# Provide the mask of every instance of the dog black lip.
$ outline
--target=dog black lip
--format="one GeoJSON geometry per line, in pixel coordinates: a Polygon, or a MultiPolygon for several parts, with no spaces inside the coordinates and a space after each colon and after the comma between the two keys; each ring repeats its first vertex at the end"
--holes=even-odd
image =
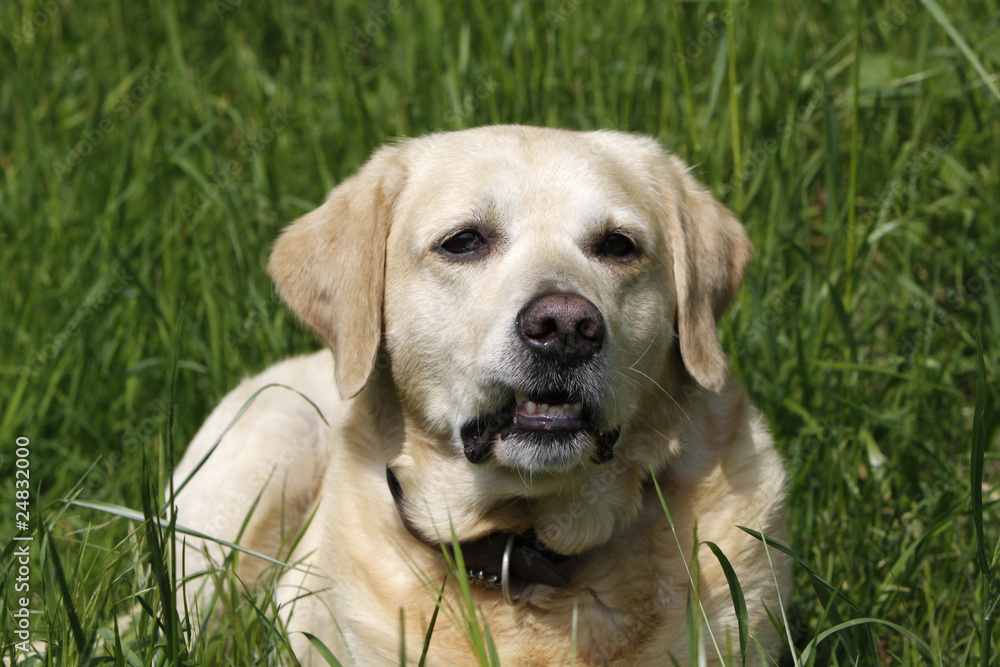
{"type": "Polygon", "coordinates": [[[614,459],[614,447],[620,435],[620,429],[614,429],[614,430],[602,433],[596,438],[597,452],[591,457],[591,461],[596,465],[601,465],[614,459]]]}
{"type": "Polygon", "coordinates": [[[513,405],[509,409],[490,415],[481,416],[461,427],[460,434],[463,444],[463,452],[469,462],[475,464],[482,463],[489,459],[492,452],[492,445],[497,437],[503,438],[514,428],[513,421],[513,405]]]}
{"type": "MultiPolygon", "coordinates": [[[[598,431],[593,425],[592,412],[584,405],[581,416],[561,415],[526,415],[517,411],[514,401],[498,412],[477,417],[463,426],[460,431],[464,455],[470,463],[477,464],[484,463],[492,457],[493,445],[497,439],[504,439],[517,432],[543,435],[550,432],[554,437],[560,434],[586,430],[594,435],[596,450],[590,460],[598,465],[608,462],[614,458],[613,450],[620,433],[620,429],[603,432],[598,431]]],[[[540,403],[561,404],[575,402],[567,392],[550,391],[531,396],[529,400],[540,403]]]]}

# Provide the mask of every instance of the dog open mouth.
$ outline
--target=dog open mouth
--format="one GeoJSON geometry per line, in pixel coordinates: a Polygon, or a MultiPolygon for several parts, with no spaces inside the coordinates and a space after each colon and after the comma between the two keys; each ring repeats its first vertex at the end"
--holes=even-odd
{"type": "Polygon", "coordinates": [[[565,392],[557,391],[528,394],[522,391],[515,391],[512,399],[504,409],[494,413],[480,416],[465,424],[460,431],[465,456],[471,463],[478,464],[494,458],[501,462],[529,468],[560,467],[574,462],[587,452],[595,464],[605,463],[613,458],[613,448],[619,434],[618,429],[602,432],[596,424],[593,411],[584,401],[565,392]]]}
{"type": "Polygon", "coordinates": [[[515,428],[527,431],[577,431],[583,429],[586,423],[584,419],[582,401],[573,401],[567,394],[531,397],[521,392],[515,392],[515,406],[513,410],[513,424],[515,428]]]}

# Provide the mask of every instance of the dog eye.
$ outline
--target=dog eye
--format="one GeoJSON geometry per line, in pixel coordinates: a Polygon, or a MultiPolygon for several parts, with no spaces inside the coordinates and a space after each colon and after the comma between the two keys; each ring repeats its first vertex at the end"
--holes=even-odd
{"type": "Polygon", "coordinates": [[[606,236],[597,244],[596,253],[600,256],[621,259],[629,258],[638,254],[638,249],[635,243],[626,235],[619,233],[611,233],[606,236]]]}
{"type": "Polygon", "coordinates": [[[470,229],[466,229],[461,231],[442,242],[439,247],[443,251],[448,254],[464,259],[482,255],[488,250],[488,242],[480,232],[470,229]]]}

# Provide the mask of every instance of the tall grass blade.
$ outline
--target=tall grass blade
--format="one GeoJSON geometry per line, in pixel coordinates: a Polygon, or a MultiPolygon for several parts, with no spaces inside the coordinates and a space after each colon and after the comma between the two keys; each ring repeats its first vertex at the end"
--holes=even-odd
{"type": "Polygon", "coordinates": [[[727,580],[737,619],[739,632],[741,665],[745,665],[749,636],[748,613],[744,596],[737,576],[729,561],[717,544],[710,541],[702,542],[709,547],[719,561],[727,580]]]}
{"type": "MultiPolygon", "coordinates": [[[[810,577],[810,582],[825,611],[828,620],[835,626],[842,624],[844,620],[835,604],[835,600],[839,598],[846,602],[856,613],[864,613],[860,606],[844,593],[825,579],[808,565],[788,547],[773,539],[765,536],[758,531],[742,526],[738,526],[741,530],[790,557],[793,561],[806,570],[810,577]]],[[[848,635],[842,639],[851,653],[856,655],[860,653],[851,637],[848,635]]]]}
{"type": "Polygon", "coordinates": [[[311,405],[325,424],[329,426],[319,407],[307,396],[298,390],[286,385],[278,383],[271,383],[261,387],[250,396],[203,457],[199,461],[182,483],[173,491],[167,505],[173,505],[174,500],[209,459],[221,443],[225,436],[253,404],[261,393],[269,388],[278,387],[291,391],[299,395],[311,405]]]}
{"type": "Polygon", "coordinates": [[[925,642],[910,631],[892,622],[876,618],[861,618],[850,620],[826,630],[815,637],[807,646],[802,655],[802,662],[807,663],[814,658],[813,654],[820,643],[829,637],[852,627],[867,625],[884,625],[897,631],[914,644],[922,659],[929,665],[933,667],[940,667],[935,663],[931,649],[925,642]]]}
{"type": "MultiPolygon", "coordinates": [[[[742,173],[743,166],[742,155],[738,90],[736,70],[736,55],[737,45],[735,35],[735,28],[741,22],[733,20],[728,24],[725,36],[728,59],[728,77],[733,159],[734,167],[733,171],[736,184],[736,193],[734,211],[738,214],[742,213],[743,202],[744,180],[742,173]]],[[[735,16],[733,0],[728,0],[728,11],[730,16],[735,16]]]]}
{"type": "MultiPolygon", "coordinates": [[[[220,545],[263,560],[280,567],[310,573],[309,569],[277,559],[239,545],[178,524],[173,524],[172,528],[173,532],[182,534],[213,542],[220,545]]],[[[107,503],[72,500],[69,504],[103,512],[140,523],[146,521],[145,515],[132,509],[107,503]]],[[[161,527],[167,526],[167,522],[159,517],[153,517],[149,520],[161,527]]]]}
{"type": "Polygon", "coordinates": [[[935,0],[919,0],[926,7],[934,19],[941,25],[952,40],[979,75],[984,84],[998,101],[1000,101],[1000,90],[994,80],[995,77],[988,72],[978,57],[935,0]]]}
{"type": "Polygon", "coordinates": [[[418,667],[425,667],[426,660],[433,632],[441,606],[448,577],[446,575],[442,583],[441,589],[425,635],[424,641],[418,667]]]}
{"type": "MultiPolygon", "coordinates": [[[[795,654],[794,643],[794,639],[792,635],[791,628],[781,596],[781,592],[771,553],[766,539],[763,544],[769,568],[771,572],[777,594],[777,599],[781,621],[780,627],[784,627],[789,647],[792,653],[793,661],[796,667],[800,667],[800,658],[795,654]]],[[[770,619],[773,624],[774,619],[770,609],[766,610],[770,619]]]]}
{"type": "Polygon", "coordinates": [[[451,551],[443,542],[441,547],[448,566],[456,573],[463,603],[460,607],[462,617],[471,647],[479,665],[484,667],[490,663],[482,632],[476,612],[473,598],[465,567],[464,560],[457,535],[452,524],[450,528],[451,536],[451,551]]]}
{"type": "MultiPolygon", "coordinates": [[[[140,487],[144,521],[144,533],[150,565],[155,579],[160,599],[161,614],[166,642],[166,653],[170,664],[176,664],[180,658],[181,651],[178,645],[178,631],[179,619],[175,607],[175,589],[164,558],[164,553],[166,548],[164,536],[159,530],[165,526],[156,520],[159,511],[153,498],[152,485],[145,448],[141,449],[141,472],[140,487]]],[[[166,527],[168,535],[170,523],[166,527]]]]}
{"type": "Polygon", "coordinates": [[[983,509],[982,486],[985,452],[987,444],[984,424],[987,392],[985,382],[986,372],[981,339],[977,339],[978,384],[974,410],[970,475],[972,514],[975,532],[980,572],[984,578],[989,579],[991,575],[991,569],[986,549],[986,542],[983,524],[983,509]]]}
{"type": "Polygon", "coordinates": [[[577,646],[578,634],[578,624],[579,608],[578,603],[574,603],[573,607],[571,633],[571,644],[570,648],[571,652],[570,657],[570,667],[576,667],[577,646]]]}
{"type": "Polygon", "coordinates": [[[687,110],[687,120],[691,141],[691,151],[695,152],[701,149],[697,133],[696,121],[697,115],[695,114],[693,98],[681,34],[679,0],[672,0],[671,4],[675,51],[674,55],[675,61],[679,65],[686,110],[687,110]]]}
{"type": "Polygon", "coordinates": [[[859,112],[860,100],[861,44],[862,34],[862,0],[855,0],[855,15],[854,58],[852,73],[852,113],[848,199],[846,203],[847,216],[845,274],[844,306],[848,314],[852,312],[855,251],[857,205],[859,134],[860,116],[859,112]]]}
{"type": "Polygon", "coordinates": [[[48,540],[47,545],[58,587],[62,596],[74,642],[77,650],[81,657],[81,662],[85,662],[85,658],[89,653],[89,647],[75,606],[73,602],[63,567],[53,540],[48,540]]]}
{"type": "Polygon", "coordinates": [[[982,590],[982,617],[980,623],[981,651],[981,667],[987,667],[991,658],[992,628],[996,607],[1000,598],[1000,591],[996,590],[996,581],[987,555],[985,534],[983,524],[983,509],[982,486],[985,454],[987,446],[986,405],[987,401],[986,370],[980,334],[977,338],[977,354],[978,378],[976,399],[974,411],[970,473],[972,516],[974,524],[982,590]]]}
{"type": "Polygon", "coordinates": [[[825,283],[829,291],[829,300],[833,307],[836,319],[842,331],[848,347],[849,361],[857,362],[858,354],[854,328],[851,324],[851,319],[839,292],[825,271],[807,251],[797,244],[791,242],[790,247],[802,256],[813,268],[825,283]]]}
{"type": "MultiPolygon", "coordinates": [[[[706,630],[712,641],[715,652],[720,661],[724,663],[722,653],[715,636],[703,604],[698,596],[698,586],[695,575],[692,571],[677,533],[676,528],[655,474],[650,465],[650,474],[662,508],[666,516],[675,541],[683,561],[690,586],[689,595],[689,604],[696,605],[701,614],[693,614],[694,619],[700,619],[704,621],[706,630]],[[692,603],[690,596],[693,590],[694,598],[692,603]]],[[[691,557],[697,566],[697,539],[693,540],[694,552],[691,557]]],[[[704,641],[696,631],[694,641],[700,650],[701,643],[704,641]]],[[[689,632],[691,627],[692,613],[689,608],[688,612],[689,632]]],[[[689,633],[689,646],[691,643],[691,637],[689,633]]]]}
{"type": "Polygon", "coordinates": [[[333,654],[330,650],[319,638],[308,632],[302,632],[313,648],[327,662],[325,663],[331,667],[342,667],[340,662],[333,654]]]}

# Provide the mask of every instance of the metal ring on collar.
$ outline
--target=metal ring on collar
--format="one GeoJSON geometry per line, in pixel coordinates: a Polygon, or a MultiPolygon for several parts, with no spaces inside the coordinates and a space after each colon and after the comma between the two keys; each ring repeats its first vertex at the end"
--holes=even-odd
{"type": "Polygon", "coordinates": [[[511,554],[514,544],[515,535],[513,533],[508,535],[507,541],[504,549],[501,566],[501,587],[504,599],[511,606],[515,606],[520,602],[525,583],[523,579],[520,583],[516,595],[512,597],[510,589],[510,575],[509,571],[511,554]]]}

